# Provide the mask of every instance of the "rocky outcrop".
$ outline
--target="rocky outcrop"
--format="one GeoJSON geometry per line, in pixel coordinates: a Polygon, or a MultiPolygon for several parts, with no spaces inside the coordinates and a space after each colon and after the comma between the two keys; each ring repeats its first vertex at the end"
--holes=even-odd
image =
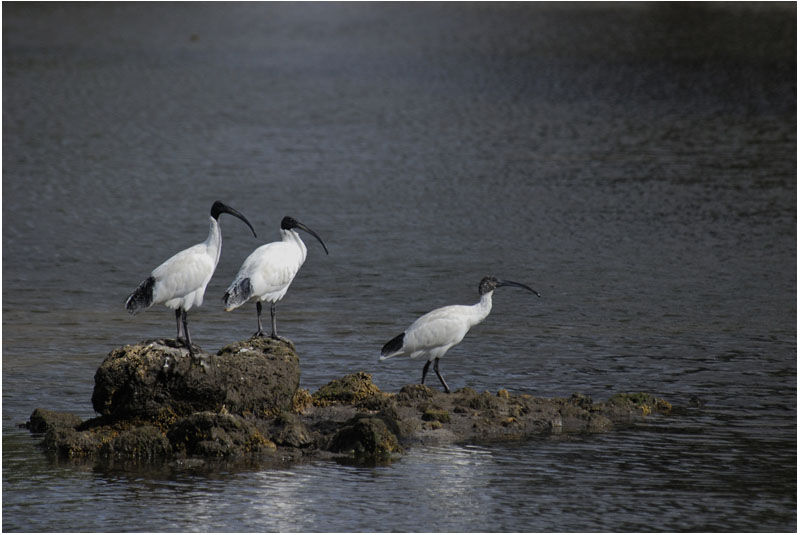
{"type": "Polygon", "coordinates": [[[85,421],[71,414],[35,409],[27,425],[33,433],[44,433],[43,448],[65,458],[148,463],[172,462],[201,464],[214,459],[247,459],[259,462],[288,462],[309,458],[340,458],[360,462],[387,461],[415,444],[482,443],[556,434],[605,432],[657,412],[670,412],[670,404],[645,393],[619,394],[600,404],[578,393],[569,398],[539,398],[526,394],[492,393],[463,388],[450,394],[422,385],[407,385],[397,393],[381,392],[366,372],[358,372],[332,381],[312,394],[299,388],[300,360],[291,344],[266,338],[255,338],[228,345],[213,356],[200,352],[196,360],[171,340],[150,341],[113,350],[97,370],[92,403],[98,417],[85,421]]]}
{"type": "Polygon", "coordinates": [[[277,414],[291,408],[293,397],[299,385],[300,373],[299,358],[290,345],[270,338],[255,338],[225,346],[215,355],[201,354],[196,360],[189,357],[187,351],[170,340],[156,340],[112,350],[96,372],[92,403],[95,411],[114,420],[141,418],[159,421],[205,411],[219,412],[224,408],[231,413],[264,417],[277,414]]]}

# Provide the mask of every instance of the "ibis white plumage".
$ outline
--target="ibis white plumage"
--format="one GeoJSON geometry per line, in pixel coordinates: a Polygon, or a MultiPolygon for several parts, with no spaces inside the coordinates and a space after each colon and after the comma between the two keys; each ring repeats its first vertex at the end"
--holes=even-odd
{"type": "Polygon", "coordinates": [[[251,300],[256,301],[258,331],[253,336],[266,336],[262,326],[262,302],[266,301],[270,302],[272,338],[281,339],[277,334],[276,319],[276,303],[283,298],[307,256],[307,249],[296,229],[300,229],[314,236],[321,244],[328,255],[328,249],[318,234],[292,217],[283,217],[280,228],[281,240],[260,246],[246,258],[232,283],[228,287],[223,298],[225,309],[231,311],[251,300]]]}
{"type": "Polygon", "coordinates": [[[241,213],[217,200],[211,207],[209,222],[209,234],[205,241],[177,253],[152,271],[127,298],[125,306],[129,313],[133,315],[155,304],[162,304],[174,310],[177,324],[177,340],[188,348],[190,355],[194,356],[188,327],[187,312],[194,306],[202,305],[205,290],[214,272],[220,257],[222,242],[221,230],[218,219],[222,213],[228,213],[244,221],[256,237],[256,233],[250,223],[241,213]]]}
{"type": "Polygon", "coordinates": [[[423,384],[431,362],[434,362],[434,370],[446,393],[451,392],[439,370],[439,361],[450,348],[461,342],[470,328],[483,321],[491,311],[493,290],[503,286],[516,286],[527,290],[539,296],[538,292],[523,284],[506,280],[499,280],[494,277],[484,277],[479,284],[480,301],[474,305],[452,305],[438,308],[418,318],[405,331],[388,342],[382,348],[379,360],[384,360],[397,356],[407,356],[413,359],[426,356],[427,360],[423,368],[421,384],[423,384]]]}

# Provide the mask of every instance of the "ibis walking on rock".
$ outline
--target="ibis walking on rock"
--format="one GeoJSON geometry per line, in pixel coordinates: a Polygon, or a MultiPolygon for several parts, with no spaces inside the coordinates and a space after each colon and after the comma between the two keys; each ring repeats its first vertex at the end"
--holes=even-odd
{"type": "Polygon", "coordinates": [[[470,329],[485,319],[491,311],[493,290],[505,286],[516,286],[529,291],[539,297],[538,292],[526,285],[508,280],[499,280],[494,277],[484,277],[479,284],[480,301],[473,305],[452,305],[438,308],[418,318],[405,331],[388,342],[382,348],[379,360],[384,360],[397,356],[407,356],[414,359],[424,356],[427,360],[423,368],[421,384],[423,384],[431,362],[434,362],[434,370],[446,393],[451,392],[439,370],[439,361],[449,349],[459,343],[470,329]]]}
{"type": "Polygon", "coordinates": [[[230,214],[242,220],[256,236],[254,229],[245,216],[220,201],[215,201],[211,208],[209,222],[210,226],[208,236],[205,241],[177,253],[152,271],[127,298],[125,306],[129,313],[133,315],[155,304],[162,304],[174,310],[177,324],[177,340],[188,348],[190,354],[194,357],[194,353],[188,327],[187,312],[194,306],[202,306],[205,289],[214,272],[220,257],[222,241],[219,216],[224,213],[230,214]]]}
{"type": "Polygon", "coordinates": [[[296,229],[306,231],[318,240],[328,255],[328,249],[318,234],[305,225],[289,216],[283,218],[280,228],[281,240],[260,246],[247,257],[241,266],[237,275],[224,294],[223,301],[226,310],[231,311],[251,300],[256,301],[257,320],[258,328],[254,336],[266,336],[262,326],[262,302],[269,301],[271,316],[271,338],[283,340],[277,333],[276,320],[276,303],[283,298],[297,273],[307,258],[307,249],[296,229]]]}

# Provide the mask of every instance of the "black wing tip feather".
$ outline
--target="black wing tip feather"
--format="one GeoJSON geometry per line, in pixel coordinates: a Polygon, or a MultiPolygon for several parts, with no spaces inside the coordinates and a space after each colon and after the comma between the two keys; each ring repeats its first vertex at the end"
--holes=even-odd
{"type": "Polygon", "coordinates": [[[252,294],[252,288],[249,277],[248,277],[231,286],[226,292],[223,297],[223,303],[226,308],[237,307],[248,301],[252,294]]]}
{"type": "Polygon", "coordinates": [[[385,356],[400,350],[403,346],[403,344],[405,333],[402,333],[397,336],[385,344],[384,345],[381,351],[381,356],[385,356]]]}
{"type": "Polygon", "coordinates": [[[155,278],[151,276],[140,283],[140,284],[128,297],[126,301],[125,306],[129,313],[134,315],[141,310],[147,308],[153,304],[153,291],[155,283],[155,278]]]}

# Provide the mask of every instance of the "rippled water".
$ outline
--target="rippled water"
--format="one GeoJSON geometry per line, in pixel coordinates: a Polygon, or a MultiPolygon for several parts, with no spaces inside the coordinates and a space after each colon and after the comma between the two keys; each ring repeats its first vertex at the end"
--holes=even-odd
{"type": "Polygon", "coordinates": [[[3,8],[3,527],[7,531],[391,531],[794,531],[796,527],[796,18],[795,4],[80,4],[5,4],[3,8]],[[209,351],[255,331],[253,306],[225,314],[218,301],[242,260],[256,245],[276,238],[281,217],[292,214],[321,234],[332,254],[308,240],[309,258],[279,309],[279,329],[296,343],[302,359],[302,386],[312,390],[343,374],[365,369],[384,391],[418,380],[422,362],[376,362],[379,348],[420,314],[443,304],[476,302],[479,278],[488,273],[529,284],[542,293],[541,300],[507,287],[496,292],[494,312],[441,362],[450,386],[562,396],[579,391],[602,400],[619,391],[651,391],[687,409],[609,435],[535,440],[521,444],[416,448],[392,466],[368,468],[319,463],[271,469],[240,467],[208,473],[118,470],[52,463],[35,446],[37,438],[16,427],[38,406],[90,416],[94,370],[113,347],[174,332],[172,312],[162,307],[131,318],[121,306],[129,290],[174,251],[205,239],[208,208],[219,197],[245,214],[260,234],[256,241],[235,218],[222,219],[224,251],[202,307],[189,313],[193,339],[209,351]]]}

